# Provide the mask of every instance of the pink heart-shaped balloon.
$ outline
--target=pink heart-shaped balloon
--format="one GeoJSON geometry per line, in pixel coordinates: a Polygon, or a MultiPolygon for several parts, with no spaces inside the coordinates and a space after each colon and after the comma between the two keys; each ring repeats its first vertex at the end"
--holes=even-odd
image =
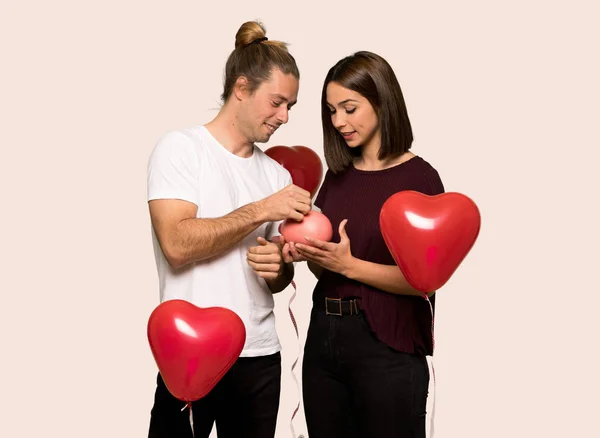
{"type": "Polygon", "coordinates": [[[165,384],[172,395],[183,401],[190,402],[205,397],[231,367],[240,355],[245,343],[246,333],[244,324],[237,314],[230,310],[220,307],[200,308],[184,300],[169,300],[159,304],[148,319],[147,334],[151,350],[165,384]]]}
{"type": "Polygon", "coordinates": [[[414,191],[401,191],[388,198],[384,204],[380,213],[380,228],[384,239],[394,259],[409,283],[416,289],[425,293],[436,291],[447,282],[472,248],[479,234],[481,218],[477,205],[468,197],[460,193],[452,192],[431,196],[414,191]]]}

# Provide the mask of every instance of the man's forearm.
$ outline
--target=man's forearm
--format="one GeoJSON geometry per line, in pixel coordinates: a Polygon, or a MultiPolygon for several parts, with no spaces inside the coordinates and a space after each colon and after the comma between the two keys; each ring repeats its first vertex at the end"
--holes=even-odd
{"type": "Polygon", "coordinates": [[[259,204],[253,203],[239,208],[221,218],[195,218],[185,219],[178,223],[176,231],[172,238],[170,263],[176,267],[180,267],[193,262],[207,259],[223,253],[236,245],[264,222],[259,204]]]}
{"type": "Polygon", "coordinates": [[[294,275],[294,267],[293,263],[285,263],[280,274],[277,278],[273,279],[267,279],[265,280],[270,289],[272,293],[277,293],[282,291],[290,284],[293,279],[294,275]]]}

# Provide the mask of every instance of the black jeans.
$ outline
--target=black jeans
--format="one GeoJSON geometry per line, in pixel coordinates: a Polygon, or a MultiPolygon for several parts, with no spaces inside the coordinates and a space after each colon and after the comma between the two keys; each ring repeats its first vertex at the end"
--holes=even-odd
{"type": "Polygon", "coordinates": [[[362,311],[358,314],[341,316],[326,315],[324,310],[313,308],[304,351],[303,370],[303,398],[309,438],[426,438],[426,406],[430,376],[426,358],[397,351],[375,338],[362,311]]]}
{"type": "MultiPolygon", "coordinates": [[[[205,397],[192,403],[192,408],[195,438],[208,438],[215,422],[219,438],[274,438],[280,398],[281,380],[281,354],[277,353],[272,355],[252,358],[243,357],[238,359],[229,371],[205,397]]],[[[186,403],[175,398],[167,389],[159,372],[154,403],[151,414],[148,438],[192,438],[192,433],[188,409],[182,410],[186,403]]]]}

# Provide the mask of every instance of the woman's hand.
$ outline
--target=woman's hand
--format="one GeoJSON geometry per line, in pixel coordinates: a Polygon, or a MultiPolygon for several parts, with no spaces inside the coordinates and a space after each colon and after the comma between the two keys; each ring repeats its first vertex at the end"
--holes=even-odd
{"type": "Polygon", "coordinates": [[[352,270],[356,260],[351,253],[351,249],[350,240],[345,230],[345,227],[348,221],[344,219],[339,226],[340,243],[327,242],[307,237],[304,238],[311,244],[307,245],[298,243],[295,244],[297,254],[304,260],[313,262],[330,271],[338,273],[348,277],[348,272],[352,270]]]}

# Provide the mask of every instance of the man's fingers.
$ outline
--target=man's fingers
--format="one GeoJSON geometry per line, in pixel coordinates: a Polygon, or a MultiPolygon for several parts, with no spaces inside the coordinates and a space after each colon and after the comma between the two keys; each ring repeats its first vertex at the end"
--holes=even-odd
{"type": "Polygon", "coordinates": [[[281,261],[281,257],[279,253],[265,254],[257,254],[248,252],[247,255],[247,260],[257,263],[267,263],[265,264],[274,263],[278,263],[281,261]]]}
{"type": "Polygon", "coordinates": [[[296,185],[294,185],[293,188],[293,190],[301,195],[310,199],[310,192],[303,188],[296,185]]]}
{"type": "Polygon", "coordinates": [[[311,198],[302,196],[296,196],[295,199],[298,202],[304,205],[308,205],[310,206],[312,202],[311,198]]]}
{"type": "Polygon", "coordinates": [[[280,264],[275,264],[257,263],[253,261],[249,260],[248,259],[248,263],[257,273],[262,272],[269,272],[278,273],[280,268],[280,264]]]}
{"type": "Polygon", "coordinates": [[[294,220],[298,222],[300,222],[303,220],[304,216],[303,214],[294,210],[289,214],[289,218],[294,220]]]}
{"type": "MultiPolygon", "coordinates": [[[[248,253],[253,254],[275,254],[279,253],[279,249],[277,245],[278,244],[267,242],[267,245],[255,246],[249,247],[248,252],[248,253]]],[[[257,239],[261,239],[260,237],[257,239]]]]}
{"type": "Polygon", "coordinates": [[[306,214],[311,211],[311,206],[312,205],[299,202],[297,204],[296,202],[295,209],[298,211],[304,214],[306,214]]]}
{"type": "Polygon", "coordinates": [[[278,274],[277,273],[269,272],[257,272],[257,275],[262,278],[266,280],[272,279],[276,279],[278,276],[278,274]]]}
{"type": "Polygon", "coordinates": [[[311,203],[311,199],[310,192],[298,186],[294,185],[293,184],[290,188],[291,193],[293,198],[296,200],[305,204],[309,204],[311,203]]]}
{"type": "Polygon", "coordinates": [[[285,262],[286,263],[290,263],[294,261],[294,259],[291,253],[289,243],[285,243],[282,249],[282,255],[285,262]]]}

